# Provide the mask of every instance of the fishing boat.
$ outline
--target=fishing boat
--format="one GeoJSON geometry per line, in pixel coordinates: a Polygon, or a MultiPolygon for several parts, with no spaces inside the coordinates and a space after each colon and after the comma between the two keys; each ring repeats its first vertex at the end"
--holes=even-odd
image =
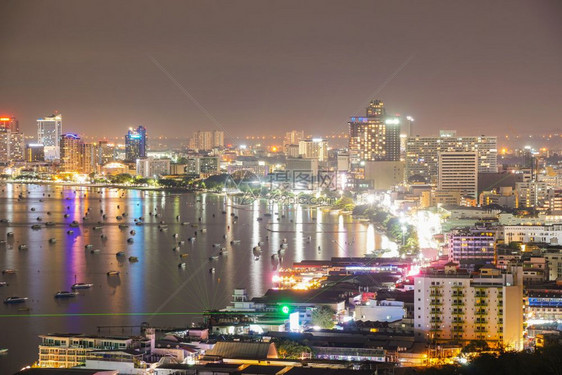
{"type": "Polygon", "coordinates": [[[116,256],[119,257],[125,256],[125,252],[124,251],[120,251],[116,253],[116,256]]]}
{"type": "Polygon", "coordinates": [[[35,224],[31,226],[31,229],[36,230],[37,230],[41,229],[41,225],[37,224],[35,224]]]}
{"type": "Polygon", "coordinates": [[[77,294],[76,292],[64,291],[58,291],[55,295],[54,297],[57,298],[72,298],[76,296],[77,294]]]}
{"type": "Polygon", "coordinates": [[[78,227],[79,225],[80,224],[76,221],[73,221],[70,225],[70,227],[78,227]]]}
{"type": "Polygon", "coordinates": [[[3,271],[2,269],[2,274],[15,274],[16,272],[16,270],[12,269],[4,269],[3,271]]]}
{"type": "Polygon", "coordinates": [[[134,256],[131,256],[128,258],[129,262],[138,262],[138,257],[134,256]]]}
{"type": "Polygon", "coordinates": [[[211,261],[216,260],[218,260],[219,256],[216,255],[214,256],[209,257],[210,262],[211,261]]]}
{"type": "Polygon", "coordinates": [[[117,226],[121,229],[125,229],[129,227],[127,224],[120,224],[117,226]]]}
{"type": "Polygon", "coordinates": [[[22,244],[18,246],[18,249],[21,250],[26,250],[28,249],[27,245],[23,244],[22,244]]]}
{"type": "Polygon", "coordinates": [[[93,230],[100,230],[103,228],[100,226],[95,226],[94,225],[93,230]]]}
{"type": "Polygon", "coordinates": [[[100,253],[101,250],[99,249],[93,249],[89,252],[92,254],[95,254],[100,253]]]}
{"type": "Polygon", "coordinates": [[[129,243],[133,243],[134,241],[134,239],[132,238],[128,238],[127,241],[129,243]]]}
{"type": "Polygon", "coordinates": [[[234,240],[230,241],[230,244],[232,245],[236,244],[240,244],[241,241],[239,240],[234,240]]]}
{"type": "Polygon", "coordinates": [[[9,285],[8,283],[4,281],[0,281],[0,287],[5,287],[9,285]]]}
{"type": "Polygon", "coordinates": [[[178,264],[178,268],[186,268],[186,263],[184,262],[182,262],[178,264]]]}
{"type": "Polygon", "coordinates": [[[6,348],[0,348],[0,355],[4,355],[8,353],[8,349],[6,348]]]}
{"type": "Polygon", "coordinates": [[[50,238],[49,241],[49,243],[53,244],[56,243],[57,239],[56,241],[56,238],[50,238]]]}
{"type": "Polygon", "coordinates": [[[180,258],[185,258],[189,255],[186,253],[182,253],[184,254],[180,254],[180,258]]]}
{"type": "Polygon", "coordinates": [[[209,269],[210,274],[211,273],[215,273],[216,269],[213,267],[209,269]]]}
{"type": "Polygon", "coordinates": [[[89,249],[93,248],[93,245],[91,244],[87,244],[86,246],[85,244],[85,249],[89,249]]]}
{"type": "Polygon", "coordinates": [[[27,297],[23,297],[13,296],[11,297],[7,297],[4,301],[5,304],[14,304],[23,303],[29,299],[27,297]]]}
{"type": "Polygon", "coordinates": [[[182,222],[181,225],[185,225],[183,226],[188,225],[191,223],[187,222],[182,222]]]}
{"type": "Polygon", "coordinates": [[[228,254],[228,250],[227,250],[223,248],[220,252],[220,255],[226,255],[228,254]]]}
{"type": "Polygon", "coordinates": [[[88,289],[92,287],[94,285],[90,283],[76,283],[71,286],[72,291],[73,290],[84,289],[88,289]]]}
{"type": "Polygon", "coordinates": [[[121,272],[117,271],[111,270],[113,271],[108,271],[107,274],[107,276],[119,276],[120,273],[121,272]]]}

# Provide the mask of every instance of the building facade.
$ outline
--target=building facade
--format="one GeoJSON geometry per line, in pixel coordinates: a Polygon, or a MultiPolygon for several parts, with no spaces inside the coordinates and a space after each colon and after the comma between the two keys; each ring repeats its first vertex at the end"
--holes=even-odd
{"type": "Polygon", "coordinates": [[[408,138],[406,149],[406,172],[407,178],[417,175],[425,178],[427,182],[437,182],[438,172],[439,154],[443,152],[476,152],[478,155],[478,172],[497,172],[497,137],[485,136],[469,136],[457,137],[455,132],[447,131],[442,131],[440,137],[422,137],[418,136],[408,138]]]}
{"type": "Polygon", "coordinates": [[[37,143],[44,145],[44,150],[45,160],[49,161],[58,160],[60,159],[60,141],[62,134],[62,114],[57,114],[38,119],[37,124],[38,133],[37,134],[37,143]]]}
{"type": "Polygon", "coordinates": [[[438,173],[438,186],[439,190],[450,191],[459,191],[462,196],[467,196],[476,199],[478,187],[478,156],[476,152],[442,152],[439,154],[438,173]]]}
{"type": "Polygon", "coordinates": [[[147,135],[146,128],[139,125],[137,129],[129,129],[128,133],[125,136],[125,161],[133,162],[140,158],[146,157],[147,145],[147,135]]]}

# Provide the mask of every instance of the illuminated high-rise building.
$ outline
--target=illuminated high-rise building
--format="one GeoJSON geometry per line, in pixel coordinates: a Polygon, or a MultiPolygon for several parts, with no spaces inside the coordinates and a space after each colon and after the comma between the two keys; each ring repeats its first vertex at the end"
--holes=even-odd
{"type": "Polygon", "coordinates": [[[19,127],[18,122],[15,117],[3,116],[0,119],[0,163],[6,164],[18,161],[23,161],[24,157],[23,146],[24,148],[24,135],[19,132],[19,127]]]}
{"type": "Polygon", "coordinates": [[[37,142],[44,145],[45,160],[51,161],[60,159],[60,141],[62,134],[62,114],[53,115],[38,119],[37,122],[38,129],[37,142]]]}
{"type": "Polygon", "coordinates": [[[439,169],[438,180],[438,184],[439,190],[446,191],[459,191],[461,195],[476,199],[478,188],[478,156],[477,152],[441,152],[439,155],[438,171],[439,169]]]}
{"type": "Polygon", "coordinates": [[[131,128],[125,136],[125,160],[131,162],[136,161],[137,159],[146,157],[147,141],[147,137],[146,130],[143,126],[139,126],[136,130],[131,128]]]}
{"type": "Polygon", "coordinates": [[[8,130],[8,129],[13,133],[19,133],[19,124],[16,118],[12,116],[0,116],[0,129],[4,129],[8,130]]]}
{"type": "Polygon", "coordinates": [[[290,151],[290,147],[294,145],[299,145],[300,141],[305,139],[304,131],[301,131],[293,130],[289,132],[286,132],[283,145],[284,149],[284,151],[287,155],[290,151]]]}
{"type": "Polygon", "coordinates": [[[98,145],[94,143],[83,143],[81,146],[82,169],[81,167],[82,172],[88,174],[97,172],[98,160],[98,145]]]}
{"type": "Polygon", "coordinates": [[[476,152],[478,155],[478,173],[485,173],[489,172],[493,173],[497,172],[497,137],[491,136],[457,136],[455,131],[440,131],[440,136],[417,136],[408,138],[406,149],[406,177],[419,176],[423,177],[428,182],[437,182],[438,172],[439,153],[444,152],[476,152]]]}
{"type": "Polygon", "coordinates": [[[349,147],[352,160],[354,164],[367,161],[400,161],[400,139],[401,119],[397,116],[387,116],[385,111],[384,104],[381,100],[372,100],[369,104],[366,110],[366,117],[352,117],[349,123],[349,147]]]}
{"type": "Polygon", "coordinates": [[[83,157],[82,142],[80,138],[77,134],[71,133],[67,133],[62,135],[60,139],[60,157],[61,167],[62,171],[67,172],[81,172],[83,169],[83,163],[82,165],[83,157]]]}

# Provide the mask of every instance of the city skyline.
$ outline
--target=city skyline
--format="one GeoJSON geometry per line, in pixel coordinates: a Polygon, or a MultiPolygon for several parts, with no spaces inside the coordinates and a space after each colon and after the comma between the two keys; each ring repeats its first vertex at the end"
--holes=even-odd
{"type": "Polygon", "coordinates": [[[480,1],[460,6],[437,1],[428,4],[363,2],[350,9],[343,3],[286,3],[285,7],[248,1],[243,8],[220,2],[205,4],[173,4],[157,13],[151,4],[136,8],[124,4],[111,4],[112,15],[100,14],[103,8],[64,2],[27,4],[8,2],[1,4],[3,14],[13,14],[0,26],[4,56],[0,97],[4,113],[16,115],[23,133],[29,134],[37,117],[59,110],[74,132],[82,134],[95,127],[109,136],[118,136],[116,128],[142,125],[162,129],[162,135],[189,134],[198,129],[224,130],[226,134],[250,134],[257,129],[269,133],[281,128],[289,129],[301,121],[308,133],[337,133],[346,127],[346,118],[359,112],[372,97],[385,97],[390,114],[414,115],[420,135],[434,134],[445,128],[470,129],[479,134],[525,132],[533,123],[533,129],[545,132],[559,128],[560,109],[554,104],[561,95],[562,57],[558,36],[561,28],[554,15],[560,13],[561,4],[553,1],[537,3],[525,1],[509,2],[510,7],[480,1]],[[56,16],[58,20],[56,28],[46,21],[56,16]],[[487,114],[474,121],[474,112],[487,114]],[[129,20],[127,14],[132,9],[135,21],[129,20]]]}

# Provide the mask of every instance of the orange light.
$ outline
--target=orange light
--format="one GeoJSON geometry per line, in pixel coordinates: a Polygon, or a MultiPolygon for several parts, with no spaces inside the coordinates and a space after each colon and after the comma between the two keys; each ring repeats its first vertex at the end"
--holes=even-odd
{"type": "Polygon", "coordinates": [[[9,121],[12,119],[8,117],[2,117],[1,116],[0,121],[9,121]]]}

